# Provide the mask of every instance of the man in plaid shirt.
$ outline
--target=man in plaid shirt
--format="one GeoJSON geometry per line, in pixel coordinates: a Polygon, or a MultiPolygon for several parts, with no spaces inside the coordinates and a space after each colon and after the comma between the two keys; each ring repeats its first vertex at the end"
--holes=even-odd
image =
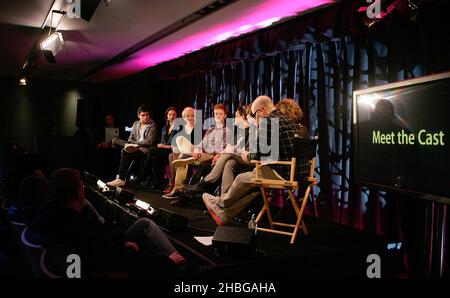
{"type": "MultiPolygon", "coordinates": [[[[242,159],[247,162],[251,160],[272,161],[290,161],[294,154],[294,137],[308,137],[307,129],[287,117],[276,109],[271,99],[266,96],[258,96],[252,104],[252,116],[256,117],[258,125],[258,140],[257,144],[251,144],[249,151],[241,154],[242,159]]],[[[211,215],[220,226],[227,223],[247,206],[255,196],[244,196],[252,190],[251,179],[255,177],[255,171],[247,172],[238,175],[227,192],[218,197],[204,193],[203,200],[211,215]]],[[[267,179],[289,179],[289,167],[276,165],[268,165],[260,167],[260,177],[267,179]]],[[[296,164],[296,173],[299,173],[299,163],[296,164]]]]}

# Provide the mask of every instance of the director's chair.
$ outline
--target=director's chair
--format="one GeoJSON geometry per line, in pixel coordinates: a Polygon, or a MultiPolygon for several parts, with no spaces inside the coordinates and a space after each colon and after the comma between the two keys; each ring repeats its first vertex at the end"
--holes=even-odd
{"type": "Polygon", "coordinates": [[[303,219],[304,212],[312,187],[318,183],[318,179],[314,178],[315,160],[317,143],[317,139],[312,139],[294,138],[294,157],[289,161],[275,161],[271,162],[257,161],[251,161],[256,165],[255,172],[255,177],[250,181],[254,186],[260,188],[264,204],[256,219],[257,227],[257,231],[268,232],[292,237],[290,243],[294,244],[300,227],[307,236],[308,231],[303,219]],[[290,223],[274,221],[269,205],[271,198],[267,196],[266,189],[279,189],[286,190],[295,212],[295,223],[290,223]],[[267,179],[260,177],[260,167],[267,165],[278,165],[290,167],[290,180],[281,179],[267,179]],[[266,213],[269,224],[269,228],[263,228],[259,227],[259,223],[266,213]],[[302,194],[300,207],[294,194],[298,190],[302,194]],[[294,229],[290,232],[285,230],[287,229],[294,229]],[[298,170],[296,174],[296,166],[298,170]],[[279,228],[278,227],[284,228],[284,230],[279,228]]]}

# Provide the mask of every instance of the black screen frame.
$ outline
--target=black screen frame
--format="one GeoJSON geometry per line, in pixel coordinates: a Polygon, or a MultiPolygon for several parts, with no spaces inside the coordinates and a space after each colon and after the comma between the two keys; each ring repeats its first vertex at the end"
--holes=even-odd
{"type": "Polygon", "coordinates": [[[364,89],[357,90],[353,92],[352,113],[353,111],[352,120],[352,160],[351,165],[353,181],[358,185],[365,187],[378,189],[382,191],[397,193],[418,198],[446,204],[450,204],[450,197],[447,197],[434,194],[426,193],[405,188],[392,186],[364,180],[359,177],[358,168],[358,126],[358,111],[357,98],[361,95],[377,92],[386,91],[428,83],[441,80],[450,79],[450,71],[440,73],[436,74],[387,84],[380,86],[364,89]]]}

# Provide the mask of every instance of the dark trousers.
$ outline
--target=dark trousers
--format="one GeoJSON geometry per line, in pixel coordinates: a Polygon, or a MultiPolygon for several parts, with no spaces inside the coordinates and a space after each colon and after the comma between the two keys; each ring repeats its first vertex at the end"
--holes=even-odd
{"type": "MultiPolygon", "coordinates": [[[[121,152],[121,160],[119,168],[119,178],[123,180],[125,180],[129,170],[131,163],[133,160],[139,164],[141,163],[143,158],[146,158],[147,155],[145,154],[141,151],[130,153],[127,152],[122,149],[121,152]]],[[[140,172],[138,176],[142,178],[145,174],[145,167],[140,167],[140,172]]],[[[145,160],[144,163],[145,165],[145,160]]]]}
{"type": "Polygon", "coordinates": [[[168,157],[172,150],[163,148],[151,147],[147,153],[146,160],[144,165],[146,170],[152,175],[153,183],[161,185],[163,184],[164,172],[165,167],[168,163],[168,157]]]}

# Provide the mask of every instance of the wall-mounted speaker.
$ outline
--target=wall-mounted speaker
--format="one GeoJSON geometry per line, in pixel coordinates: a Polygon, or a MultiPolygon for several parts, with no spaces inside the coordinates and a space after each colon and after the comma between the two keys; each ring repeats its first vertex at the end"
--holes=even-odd
{"type": "Polygon", "coordinates": [[[81,0],[81,13],[80,17],[85,20],[89,22],[90,21],[98,6],[101,1],[102,0],[81,0]]]}

